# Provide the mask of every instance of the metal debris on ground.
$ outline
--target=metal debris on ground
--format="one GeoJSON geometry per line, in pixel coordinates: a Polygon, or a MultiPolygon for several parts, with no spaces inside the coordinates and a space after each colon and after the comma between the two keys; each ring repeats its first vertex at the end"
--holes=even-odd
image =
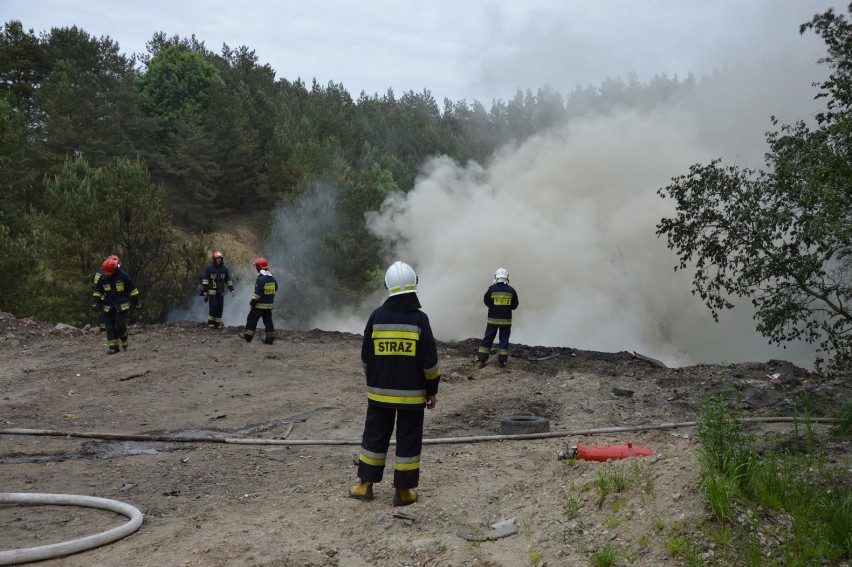
{"type": "Polygon", "coordinates": [[[518,526],[515,518],[511,518],[493,524],[491,530],[482,534],[472,534],[461,528],[455,533],[459,536],[466,540],[478,542],[495,540],[512,535],[518,532],[518,526]]]}
{"type": "Polygon", "coordinates": [[[650,363],[660,368],[667,368],[667,366],[661,361],[641,354],[633,351],[633,356],[640,359],[650,363]]]}

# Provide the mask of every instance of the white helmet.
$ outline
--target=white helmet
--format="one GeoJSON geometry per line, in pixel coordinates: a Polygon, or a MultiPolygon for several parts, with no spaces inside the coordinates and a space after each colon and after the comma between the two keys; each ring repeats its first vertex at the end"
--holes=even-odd
{"type": "Polygon", "coordinates": [[[416,294],[418,279],[416,273],[409,265],[401,261],[395,261],[388,269],[385,276],[385,285],[391,296],[414,292],[416,294]]]}
{"type": "Polygon", "coordinates": [[[496,270],[493,283],[504,283],[509,284],[509,275],[508,271],[504,268],[500,268],[496,270]]]}

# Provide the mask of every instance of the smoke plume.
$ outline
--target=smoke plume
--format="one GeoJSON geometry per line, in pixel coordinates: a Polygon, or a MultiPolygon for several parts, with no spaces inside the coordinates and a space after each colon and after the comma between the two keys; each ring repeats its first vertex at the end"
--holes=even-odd
{"type": "MultiPolygon", "coordinates": [[[[678,258],[655,233],[658,220],[673,213],[673,205],[656,193],[676,176],[686,173],[690,165],[721,157],[724,164],[762,168],[771,115],[787,123],[810,118],[819,108],[812,82],[824,79],[825,69],[798,66],[782,59],[763,61],[758,70],[740,65],[705,77],[675,100],[665,99],[641,109],[620,108],[603,114],[591,111],[527,140],[501,148],[487,163],[459,163],[440,155],[425,162],[411,191],[390,195],[378,212],[367,215],[367,227],[383,241],[395,243],[385,261],[404,260],[419,273],[419,296],[439,340],[450,341],[482,336],[487,313],[481,299],[497,268],[506,267],[521,300],[513,322],[512,343],[607,351],[636,351],[673,365],[754,361],[782,358],[810,368],[814,358],[812,345],[791,344],[785,349],[771,345],[756,332],[749,301],[742,299],[716,323],[700,299],[691,293],[691,272],[673,272],[678,258]]],[[[263,249],[282,288],[274,311],[277,328],[323,329],[362,333],[368,313],[385,298],[383,289],[342,311],[332,307],[336,283],[323,262],[322,235],[336,225],[333,189],[317,183],[299,202],[278,207],[271,237],[263,249]]],[[[242,297],[226,301],[225,320],[229,326],[244,323],[254,272],[240,273],[242,297]]],[[[206,319],[206,309],[197,299],[192,307],[193,319],[206,319]]]]}
{"type": "Polygon", "coordinates": [[[420,275],[419,296],[439,339],[454,340],[482,336],[486,313],[481,299],[497,268],[507,268],[521,301],[514,318],[512,342],[533,345],[565,346],[600,351],[634,350],[673,365],[783,358],[808,366],[813,360],[809,345],[792,345],[786,351],[771,346],[756,332],[749,301],[741,300],[736,310],[724,312],[717,325],[700,299],[691,294],[691,273],[673,272],[677,258],[654,233],[660,218],[673,214],[672,204],[655,193],[692,164],[720,157],[728,164],[760,168],[766,149],[764,131],[771,129],[770,114],[787,121],[810,117],[816,108],[810,71],[779,62],[765,62],[759,73],[738,67],[702,80],[698,87],[674,103],[660,104],[647,111],[620,109],[604,115],[586,115],[519,144],[501,149],[488,164],[459,164],[444,156],[429,160],[411,192],[390,196],[379,212],[368,218],[369,228],[386,242],[398,243],[387,261],[401,259],[411,264],[420,275]]]}

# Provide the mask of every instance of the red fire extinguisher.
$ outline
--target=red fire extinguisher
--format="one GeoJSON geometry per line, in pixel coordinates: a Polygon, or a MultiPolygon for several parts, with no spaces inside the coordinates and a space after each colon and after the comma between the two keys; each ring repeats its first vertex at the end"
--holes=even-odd
{"type": "Polygon", "coordinates": [[[616,460],[636,456],[649,456],[653,454],[653,450],[646,448],[633,446],[629,441],[627,445],[596,447],[590,447],[583,445],[579,445],[571,447],[567,450],[561,450],[557,452],[557,460],[574,459],[603,462],[610,460],[616,460]]]}

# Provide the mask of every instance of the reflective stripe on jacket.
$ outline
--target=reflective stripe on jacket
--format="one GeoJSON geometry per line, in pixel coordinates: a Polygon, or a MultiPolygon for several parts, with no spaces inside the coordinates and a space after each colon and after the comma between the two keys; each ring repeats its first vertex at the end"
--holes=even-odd
{"type": "Polygon", "coordinates": [[[210,295],[217,295],[217,290],[224,289],[226,286],[230,291],[234,291],[234,285],[229,273],[228,269],[224,264],[218,265],[212,262],[206,269],[202,281],[202,289],[210,295]]]}
{"type": "Polygon", "coordinates": [[[258,274],[255,285],[255,289],[250,302],[252,308],[271,310],[273,306],[275,294],[278,289],[278,284],[274,277],[268,272],[264,270],[258,274]]]}
{"type": "Polygon", "coordinates": [[[399,311],[408,301],[404,296],[392,296],[380,307],[373,311],[366,325],[362,345],[362,361],[366,371],[368,403],[382,406],[406,409],[424,408],[427,396],[437,394],[441,373],[438,363],[437,349],[427,315],[418,309],[399,311]]]}
{"type": "Polygon", "coordinates": [[[108,313],[113,310],[129,311],[131,300],[134,300],[140,294],[131,276],[119,268],[113,276],[108,276],[102,274],[95,285],[94,295],[95,299],[101,303],[103,311],[108,313]]]}
{"type": "Polygon", "coordinates": [[[490,325],[507,326],[512,324],[512,311],[518,307],[519,304],[517,292],[509,285],[505,283],[499,282],[490,286],[484,295],[483,299],[484,303],[488,308],[488,318],[487,323],[490,325]]]}

